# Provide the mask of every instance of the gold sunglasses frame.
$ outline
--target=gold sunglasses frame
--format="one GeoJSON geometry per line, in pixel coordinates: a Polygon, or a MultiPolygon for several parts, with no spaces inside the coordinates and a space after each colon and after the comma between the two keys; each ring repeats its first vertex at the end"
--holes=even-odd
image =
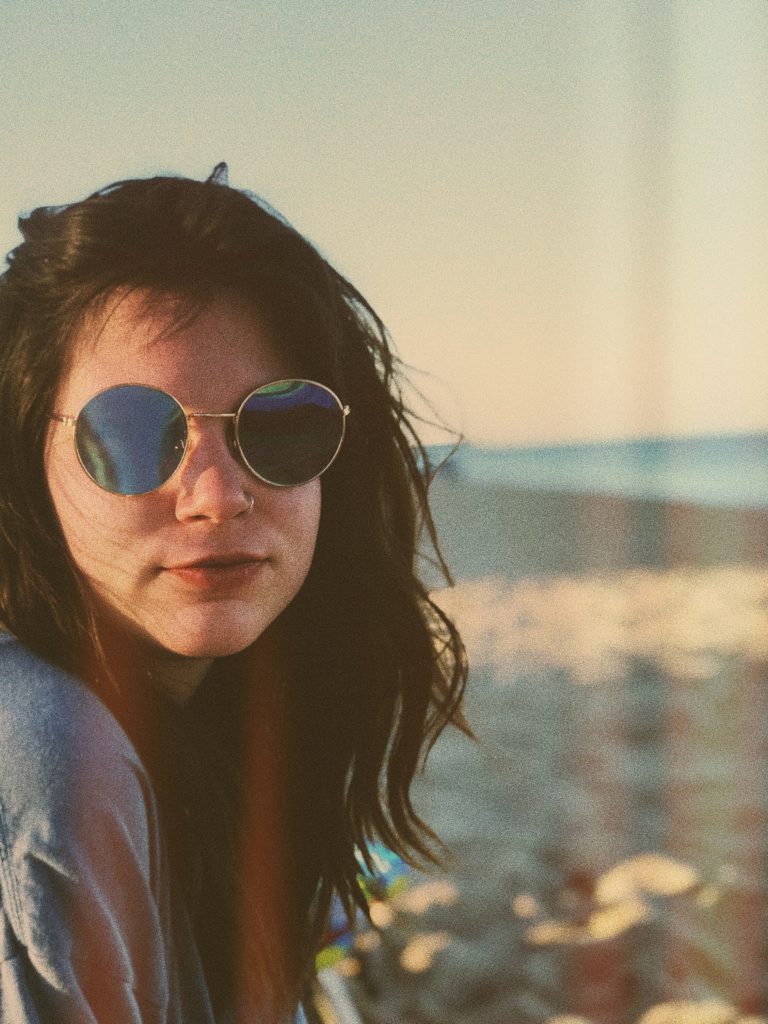
{"type": "MultiPolygon", "coordinates": [[[[76,416],[55,412],[49,414],[52,420],[72,428],[75,433],[81,412],[95,399],[109,391],[124,387],[139,387],[166,395],[178,406],[185,418],[188,439],[190,419],[234,419],[233,437],[236,449],[243,464],[257,479],[273,487],[286,488],[305,485],[322,476],[334,463],[341,449],[346,433],[346,422],[351,407],[343,403],[332,389],[320,382],[304,378],[286,378],[267,383],[251,390],[244,398],[235,412],[216,413],[188,410],[169,392],[156,386],[132,382],[127,382],[109,386],[97,392],[86,401],[76,416]],[[268,480],[251,466],[240,444],[237,425],[242,410],[254,394],[278,384],[310,384],[323,390],[333,398],[342,414],[342,422],[340,438],[332,457],[319,472],[307,480],[297,484],[283,484],[268,480]]],[[[184,450],[178,464],[170,475],[157,486],[146,491],[123,494],[105,487],[94,478],[84,463],[74,435],[75,450],[82,469],[96,486],[108,493],[123,497],[140,497],[158,490],[174,477],[183,464],[187,449],[186,438],[184,450]]]]}

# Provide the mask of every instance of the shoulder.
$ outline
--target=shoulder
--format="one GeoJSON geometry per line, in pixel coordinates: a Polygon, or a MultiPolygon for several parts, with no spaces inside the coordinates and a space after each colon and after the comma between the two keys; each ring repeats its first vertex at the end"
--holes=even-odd
{"type": "Polygon", "coordinates": [[[59,768],[90,768],[108,771],[123,763],[141,771],[141,762],[131,742],[112,714],[95,694],[80,680],[36,656],[9,634],[0,634],[0,776],[11,768],[18,757],[28,766],[47,765],[48,773],[53,776],[59,768]]]}
{"type": "Polygon", "coordinates": [[[106,811],[125,820],[139,835],[146,831],[151,791],[142,763],[128,737],[104,704],[81,681],[40,659],[8,634],[0,634],[0,828],[4,823],[6,842],[35,823],[53,838],[70,830],[78,808],[98,817],[106,811]]]}
{"type": "Polygon", "coordinates": [[[110,712],[82,682],[38,658],[12,638],[0,637],[0,923],[13,938],[14,956],[25,1001],[56,1003],[57,1013],[43,1012],[34,1020],[159,1019],[166,1000],[165,895],[159,825],[153,792],[132,744],[110,712]],[[110,1017],[92,1014],[88,1007],[105,1003],[126,1009],[110,1017]],[[133,1013],[138,1000],[156,1008],[145,1016],[133,1013]]]}

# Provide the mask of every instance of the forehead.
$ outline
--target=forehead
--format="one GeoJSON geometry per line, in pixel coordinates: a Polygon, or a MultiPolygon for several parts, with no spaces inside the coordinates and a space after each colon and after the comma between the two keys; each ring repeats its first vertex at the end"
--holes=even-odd
{"type": "Polygon", "coordinates": [[[185,405],[211,407],[236,403],[252,388],[297,373],[265,316],[254,306],[236,295],[222,294],[200,309],[192,309],[172,296],[158,297],[139,290],[113,296],[86,316],[74,338],[68,363],[59,388],[59,399],[82,404],[100,390],[122,383],[141,383],[168,390],[185,405]]]}

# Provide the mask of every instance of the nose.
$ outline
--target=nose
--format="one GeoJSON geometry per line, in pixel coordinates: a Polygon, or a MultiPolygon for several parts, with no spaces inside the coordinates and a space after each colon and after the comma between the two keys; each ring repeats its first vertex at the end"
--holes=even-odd
{"type": "Polygon", "coordinates": [[[184,459],[174,479],[176,483],[176,516],[179,521],[205,520],[215,523],[222,523],[249,512],[254,502],[248,490],[253,477],[235,456],[229,443],[225,423],[209,421],[201,425],[192,420],[189,427],[189,434],[184,459]]]}

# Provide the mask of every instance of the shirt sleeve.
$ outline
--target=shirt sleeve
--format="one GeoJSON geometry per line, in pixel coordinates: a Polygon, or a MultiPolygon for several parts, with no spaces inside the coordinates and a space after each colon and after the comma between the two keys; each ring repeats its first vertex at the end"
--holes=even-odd
{"type": "Polygon", "coordinates": [[[95,710],[86,703],[72,721],[72,708],[57,708],[58,722],[44,716],[39,723],[15,715],[15,735],[0,727],[0,904],[0,1024],[166,1024],[168,1005],[168,934],[160,857],[159,829],[154,796],[120,729],[102,706],[95,710]]]}
{"type": "Polygon", "coordinates": [[[142,1024],[165,1020],[165,953],[159,907],[142,857],[130,832],[130,823],[112,808],[83,809],[85,836],[46,834],[39,828],[26,829],[7,845],[3,842],[2,897],[7,937],[0,996],[1,1024],[43,1024],[49,1020],[67,1024],[142,1024]]]}

